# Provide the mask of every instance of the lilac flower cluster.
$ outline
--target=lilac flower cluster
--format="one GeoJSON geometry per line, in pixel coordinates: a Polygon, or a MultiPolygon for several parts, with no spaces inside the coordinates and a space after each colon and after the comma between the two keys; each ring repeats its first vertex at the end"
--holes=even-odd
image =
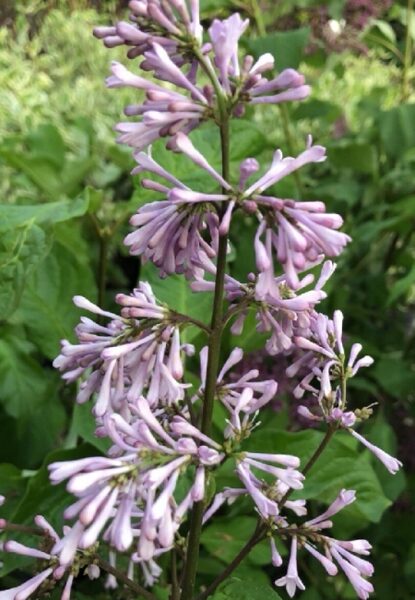
{"type": "MultiPolygon", "coordinates": [[[[243,350],[234,348],[222,366],[217,367],[221,328],[230,322],[233,334],[241,333],[249,311],[255,311],[258,332],[268,332],[267,353],[292,358],[286,376],[302,375],[292,394],[297,400],[307,393],[315,398],[319,413],[300,405],[299,412],[307,419],[327,424],[330,432],[344,428],[375,453],[392,473],[402,465],[353,430],[359,415],[347,410],[346,383],[360,368],[371,365],[371,357],[357,358],[362,346],[353,344],[347,360],[342,340],[342,314],[337,310],[332,320],[315,309],[326,296],[323,287],[336,268],[330,259],[339,255],[351,238],[340,231],[342,217],[327,212],[323,202],[286,199],[275,196],[271,187],[303,166],[325,161],[325,149],[308,139],[306,149],[296,157],[285,157],[278,149],[262,175],[255,157],[242,161],[237,183],[214,169],[187,135],[209,118],[222,129],[229,119],[241,117],[247,104],[273,104],[306,98],[310,92],[301,74],[289,68],[268,80],[263,74],[273,68],[272,55],[240,58],[238,41],[248,25],[237,13],[224,20],[214,19],[204,38],[197,0],[132,0],[131,21],[94,30],[108,47],[127,45],[129,59],[141,58],[140,70],[151,73],[162,86],[113,62],[108,87],[130,86],[144,92],[144,102],[126,108],[126,115],[138,117],[138,121],[118,124],[119,141],[132,147],[137,165],[133,172],[151,175],[141,180],[142,186],[157,193],[158,200],[141,206],[131,220],[132,230],[124,240],[131,253],[155,264],[163,278],[175,273],[185,275],[195,293],[214,292],[215,299],[212,325],[201,323],[158,302],[149,284],[142,281],[130,295],[121,293],[114,298],[120,312],[106,311],[79,295],[74,298],[75,305],[98,316],[98,323],[84,316],[76,329],[77,343],[65,340],[54,364],[68,383],[79,381],[77,401],[83,403],[92,399],[97,435],[111,440],[108,454],[49,464],[51,484],[65,483],[74,500],[63,513],[70,523],[61,538],[41,516],[35,522],[49,540],[47,549],[32,549],[14,541],[7,541],[3,550],[37,558],[45,565],[38,575],[18,587],[0,593],[0,600],[23,600],[36,591],[48,591],[66,577],[62,599],[68,600],[73,580],[84,567],[91,578],[99,575],[97,563],[103,545],[109,548],[111,568],[115,568],[117,552],[129,556],[128,578],[133,581],[135,565],[139,565],[146,586],[152,587],[162,573],[156,559],[167,552],[188,545],[184,573],[194,558],[184,524],[190,514],[206,523],[223,505],[248,496],[259,518],[260,539],[270,539],[272,564],[279,568],[283,563],[275,539],[292,539],[287,574],[275,580],[276,586],[285,586],[289,596],[305,587],[297,572],[297,552],[302,548],[319,561],[331,577],[341,568],[362,600],[372,592],[370,563],[358,555],[367,555],[371,547],[365,540],[337,541],[323,532],[332,526],[330,518],[354,500],[356,492],[344,490],[321,516],[293,525],[289,516],[306,517],[306,500],[288,498],[293,490],[303,489],[305,474],[296,455],[246,451],[244,442],[260,424],[257,413],[276,398],[278,382],[260,378],[257,368],[231,378],[231,370],[243,360],[243,350]],[[235,212],[244,211],[258,220],[253,246],[257,270],[241,282],[223,272],[228,235],[235,212]],[[148,145],[166,136],[169,149],[182,153],[193,165],[209,174],[216,192],[193,190],[154,160],[148,145]],[[186,381],[186,357],[195,354],[195,347],[183,342],[182,329],[196,326],[209,338],[199,354],[201,383],[193,389],[186,381]],[[209,491],[216,471],[226,461],[232,461],[239,487],[220,489],[212,499],[209,491]],[[219,440],[206,425],[207,405],[219,401],[227,413],[219,440]],[[228,306],[222,319],[216,312],[226,299],[228,306]],[[310,269],[319,270],[316,280],[310,269]]],[[[189,600],[184,575],[182,600],[189,600]]],[[[118,585],[112,571],[106,585],[118,585]]]]}

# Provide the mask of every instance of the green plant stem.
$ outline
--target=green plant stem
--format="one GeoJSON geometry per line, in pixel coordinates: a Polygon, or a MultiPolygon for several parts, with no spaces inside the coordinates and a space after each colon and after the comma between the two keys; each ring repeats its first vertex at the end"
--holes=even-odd
{"type": "Polygon", "coordinates": [[[330,425],[323,439],[307,463],[302,471],[303,475],[305,475],[309,472],[316,462],[320,457],[328,445],[337,429],[337,427],[333,425],[330,425]]]}
{"type": "Polygon", "coordinates": [[[178,580],[177,571],[177,552],[175,548],[171,551],[171,577],[172,581],[171,596],[171,600],[178,600],[180,596],[180,588],[178,580]]]}
{"type": "Polygon", "coordinates": [[[410,93],[409,84],[410,75],[410,71],[412,63],[412,38],[411,31],[414,7],[414,0],[408,0],[407,5],[407,12],[406,35],[405,41],[404,60],[403,68],[402,87],[402,100],[406,101],[410,93]]]}
{"type": "Polygon", "coordinates": [[[206,324],[199,320],[191,317],[189,316],[173,310],[170,310],[171,315],[180,322],[185,323],[189,323],[194,325],[205,332],[205,333],[209,334],[211,333],[211,329],[206,324]]]}
{"type": "MultiPolygon", "coordinates": [[[[288,150],[291,156],[294,156],[295,154],[294,140],[291,131],[290,120],[287,107],[283,104],[279,104],[278,107],[280,113],[282,126],[288,150]]],[[[298,196],[301,198],[303,194],[303,189],[300,174],[296,169],[293,174],[296,184],[298,196]]]]}
{"type": "Polygon", "coordinates": [[[253,16],[255,20],[256,27],[259,35],[263,38],[266,34],[266,29],[261,8],[257,0],[251,0],[251,7],[253,16]]]}
{"type": "Polygon", "coordinates": [[[347,378],[343,372],[341,379],[341,407],[343,411],[346,409],[347,403],[347,378]]]}
{"type": "Polygon", "coordinates": [[[265,538],[264,528],[259,523],[255,531],[247,543],[233,560],[215,580],[210,584],[206,590],[197,596],[196,600],[204,600],[210,596],[216,589],[236,568],[257,544],[265,538]]]}
{"type": "Polygon", "coordinates": [[[106,283],[108,262],[108,239],[107,235],[101,231],[99,239],[99,254],[98,277],[98,306],[104,306],[105,300],[106,283]]]}
{"type": "MultiPolygon", "coordinates": [[[[208,587],[203,593],[198,596],[196,600],[204,600],[210,596],[217,588],[238,566],[256,545],[266,537],[266,527],[258,521],[256,529],[250,539],[228,566],[224,570],[208,587]]],[[[323,439],[301,472],[305,475],[309,472],[326,448],[338,427],[330,425],[323,439]]],[[[293,490],[290,488],[280,501],[282,507],[291,494],[293,490]]]]}
{"type": "MultiPolygon", "coordinates": [[[[223,328],[223,298],[226,267],[227,241],[227,236],[220,236],[216,269],[215,288],[211,324],[211,332],[209,337],[206,382],[203,403],[201,425],[201,430],[206,436],[210,434],[220,354],[221,340],[223,328]]],[[[192,512],[188,540],[186,560],[184,570],[181,600],[191,600],[194,591],[197,569],[204,508],[204,502],[195,503],[192,512]]],[[[222,174],[225,180],[229,180],[229,119],[226,109],[223,104],[223,98],[218,97],[219,106],[221,114],[220,134],[221,138],[222,168],[222,174]]]]}
{"type": "Polygon", "coordinates": [[[6,521],[0,518],[0,532],[9,532],[24,533],[30,535],[36,535],[41,536],[45,535],[45,531],[38,527],[28,526],[12,523],[6,521]]]}
{"type": "Polygon", "coordinates": [[[121,582],[129,588],[136,594],[138,595],[138,598],[143,598],[146,600],[157,600],[156,596],[155,596],[150,592],[131,579],[124,573],[111,565],[108,561],[105,560],[100,557],[96,557],[96,563],[101,569],[114,576],[117,580],[121,582]]]}

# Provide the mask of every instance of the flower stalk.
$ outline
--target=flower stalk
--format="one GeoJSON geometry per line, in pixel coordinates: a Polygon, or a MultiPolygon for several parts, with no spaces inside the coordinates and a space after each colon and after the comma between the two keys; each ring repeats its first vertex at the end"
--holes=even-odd
{"type": "MultiPolygon", "coordinates": [[[[220,237],[218,251],[210,336],[208,348],[208,357],[205,392],[203,400],[201,423],[201,430],[205,435],[210,435],[220,357],[221,343],[223,328],[223,312],[224,286],[226,270],[226,259],[228,239],[225,235],[220,237]]],[[[191,600],[194,592],[198,561],[204,509],[204,502],[200,501],[195,504],[192,512],[188,537],[187,552],[185,564],[181,600],[191,600]]],[[[220,127],[222,170],[222,175],[225,180],[229,180],[229,119],[227,114],[222,112],[222,120],[220,127]]]]}

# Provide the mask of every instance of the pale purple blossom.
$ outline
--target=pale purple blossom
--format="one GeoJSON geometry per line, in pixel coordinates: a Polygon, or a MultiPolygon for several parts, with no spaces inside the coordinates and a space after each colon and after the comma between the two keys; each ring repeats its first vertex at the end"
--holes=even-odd
{"type": "Polygon", "coordinates": [[[387,453],[375,445],[371,443],[365,438],[361,435],[352,429],[349,429],[349,431],[353,437],[354,437],[373,453],[376,458],[382,462],[387,469],[391,474],[396,474],[402,466],[402,462],[387,453]]]}
{"type": "Polygon", "coordinates": [[[125,243],[130,249],[131,254],[140,255],[146,260],[151,260],[159,269],[162,277],[173,273],[183,273],[189,277],[202,273],[200,265],[206,260],[215,257],[217,248],[219,219],[215,207],[215,202],[227,197],[210,194],[199,194],[191,190],[167,171],[147,154],[141,152],[134,155],[139,166],[132,172],[137,173],[148,171],[154,176],[163,178],[166,183],[162,184],[156,181],[147,179],[142,180],[142,186],[162,194],[165,199],[144,205],[138,211],[129,221],[136,229],[125,237],[125,243]],[[208,241],[203,234],[205,229],[208,233],[208,241]]]}
{"type": "MultiPolygon", "coordinates": [[[[64,600],[69,600],[71,595],[71,591],[74,578],[71,568],[74,558],[78,551],[78,546],[74,544],[70,559],[64,565],[60,564],[59,557],[59,547],[64,538],[60,538],[55,530],[43,516],[39,515],[35,518],[35,524],[41,529],[44,536],[53,543],[50,551],[27,546],[19,542],[12,540],[8,540],[4,543],[3,550],[6,552],[33,558],[41,562],[43,566],[42,570],[34,576],[19,586],[9,589],[0,592],[0,600],[25,600],[35,594],[45,581],[48,580],[51,587],[56,584],[65,581],[61,598],[64,600]]],[[[90,579],[94,578],[94,571],[90,569],[91,564],[85,572],[90,579]]]]}
{"type": "Polygon", "coordinates": [[[249,495],[255,504],[257,509],[263,518],[274,517],[278,516],[280,512],[279,499],[282,495],[280,485],[287,486],[282,489],[302,489],[304,477],[300,472],[295,469],[301,464],[297,457],[289,455],[244,452],[236,456],[236,474],[243,484],[247,494],[249,495]],[[254,471],[264,472],[270,474],[274,479],[273,484],[268,484],[263,480],[258,478],[254,471]]]}
{"type": "MultiPolygon", "coordinates": [[[[221,401],[230,412],[234,410],[248,414],[254,413],[267,404],[274,398],[277,392],[278,386],[277,382],[271,380],[257,381],[259,371],[254,369],[246,373],[237,380],[231,381],[225,381],[226,374],[237,364],[243,359],[243,350],[237,347],[232,350],[230,355],[223,365],[217,377],[217,390],[218,396],[221,401]]],[[[201,397],[203,395],[206,381],[208,347],[203,347],[200,353],[200,361],[201,371],[200,375],[201,383],[198,393],[201,397]]]]}
{"type": "Polygon", "coordinates": [[[249,23],[248,19],[242,20],[239,13],[235,13],[225,20],[214,19],[209,29],[209,34],[213,49],[214,55],[214,61],[219,71],[221,83],[228,94],[231,90],[229,76],[237,77],[240,75],[238,55],[238,43],[239,39],[247,28],[249,23]]]}
{"type": "Polygon", "coordinates": [[[342,389],[338,382],[339,376],[347,379],[356,375],[359,369],[373,364],[373,357],[367,356],[358,359],[362,346],[356,343],[352,345],[347,362],[345,364],[345,352],[342,340],[342,332],[343,316],[341,311],[336,310],[332,319],[320,313],[312,316],[308,336],[295,336],[294,341],[297,346],[306,352],[287,369],[287,375],[294,376],[306,363],[309,371],[298,385],[294,392],[295,397],[301,398],[307,390],[318,397],[324,418],[328,421],[338,421],[343,427],[354,424],[353,416],[346,412],[342,395],[342,389]],[[323,397],[331,402],[328,409],[322,406],[323,397]]]}
{"type": "Polygon", "coordinates": [[[319,528],[321,523],[325,521],[336,514],[355,501],[356,497],[356,493],[354,490],[350,490],[342,489],[336,498],[327,509],[327,510],[317,517],[304,523],[305,527],[315,527],[319,528]]]}
{"type": "Polygon", "coordinates": [[[370,594],[374,592],[374,589],[372,584],[363,577],[367,576],[371,576],[373,572],[373,567],[368,561],[364,561],[354,556],[343,549],[334,541],[330,546],[330,553],[343,571],[355,590],[358,597],[362,600],[367,600],[370,594]]]}
{"type": "MultiPolygon", "coordinates": [[[[366,578],[372,576],[374,570],[372,563],[360,557],[370,554],[371,545],[365,540],[340,541],[327,536],[323,531],[332,527],[331,517],[336,514],[355,501],[356,495],[354,490],[347,490],[343,489],[327,509],[317,517],[294,527],[278,516],[274,518],[281,534],[287,528],[287,534],[292,536],[290,557],[286,576],[279,579],[274,583],[278,586],[285,586],[289,596],[293,597],[297,589],[305,590],[305,586],[299,577],[297,566],[297,553],[299,549],[303,548],[322,565],[328,575],[335,576],[338,572],[337,564],[345,574],[354,588],[359,598],[366,600],[373,590],[373,586],[366,578]],[[318,546],[322,547],[324,553],[319,551],[318,546]]],[[[274,541],[271,545],[273,564],[279,567],[282,563],[274,541]]]]}
{"type": "Polygon", "coordinates": [[[285,587],[288,594],[291,598],[295,595],[297,589],[305,590],[305,587],[303,583],[298,574],[297,561],[297,537],[293,536],[292,540],[291,545],[290,557],[287,572],[285,576],[275,581],[275,585],[279,587],[285,587]]]}
{"type": "Polygon", "coordinates": [[[109,436],[121,453],[117,458],[94,457],[72,461],[60,462],[49,465],[51,482],[58,483],[67,479],[67,490],[76,497],[76,501],[65,510],[65,517],[76,521],[63,540],[56,544],[55,550],[64,566],[71,562],[77,547],[89,548],[101,537],[118,551],[125,552],[135,545],[137,560],[150,561],[160,552],[171,548],[177,531],[194,502],[202,501],[206,492],[206,469],[220,464],[224,457],[221,446],[202,433],[182,417],[176,416],[162,425],[146,399],[142,397],[130,404],[129,421],[115,413],[106,416],[103,422],[109,436]],[[186,471],[190,464],[196,464],[195,479],[185,499],[178,504],[175,499],[175,491],[182,472],[186,471]]]}
{"type": "Polygon", "coordinates": [[[189,132],[200,124],[209,114],[208,100],[204,97],[203,93],[196,88],[169,59],[164,49],[160,46],[155,45],[155,50],[148,54],[159,67],[166,64],[169,68],[165,73],[165,78],[179,86],[184,87],[186,92],[192,92],[193,98],[173,90],[161,86],[134,74],[121,64],[114,61],[111,68],[112,74],[106,81],[108,88],[130,87],[144,91],[147,99],[141,104],[128,105],[125,109],[125,114],[130,117],[138,116],[141,120],[137,121],[119,122],[115,128],[120,134],[117,141],[132,147],[137,151],[142,150],[161,137],[172,137],[179,131],[189,132]]]}
{"type": "Polygon", "coordinates": [[[62,343],[61,354],[54,360],[54,366],[64,373],[63,377],[67,381],[74,381],[90,369],[92,370],[80,387],[77,398],[80,403],[87,401],[93,393],[97,393],[94,411],[97,417],[102,417],[107,413],[125,407],[127,401],[136,398],[146,390],[149,402],[170,404],[182,400],[187,385],[180,383],[183,373],[179,330],[169,318],[169,311],[158,304],[148,283],[140,283],[138,288],[130,295],[118,294],[116,300],[121,307],[121,316],[103,310],[83,297],[76,296],[73,301],[79,307],[110,319],[108,325],[99,325],[84,316],[76,329],[79,344],[72,344],[65,339],[62,343]]]}
{"type": "Polygon", "coordinates": [[[184,56],[179,52],[177,38],[185,40],[190,36],[200,43],[202,38],[202,30],[200,22],[200,9],[198,0],[193,0],[189,2],[182,0],[166,3],[143,0],[133,0],[129,2],[131,23],[122,21],[111,27],[100,26],[94,28],[94,34],[97,38],[102,39],[105,45],[110,48],[122,45],[126,45],[129,49],[127,56],[133,58],[143,55],[151,46],[154,41],[163,44],[174,61],[182,64],[185,60],[184,56]]]}
{"type": "Polygon", "coordinates": [[[274,264],[273,257],[274,253],[283,267],[289,287],[295,290],[299,285],[299,273],[321,262],[323,256],[332,257],[338,256],[350,239],[346,234],[336,231],[342,224],[342,220],[338,215],[325,213],[324,203],[308,202],[299,202],[283,200],[281,208],[274,210],[275,227],[266,226],[265,221],[261,222],[257,233],[255,246],[258,269],[263,272],[274,264]],[[262,236],[265,242],[260,241],[262,236]]]}
{"type": "Polygon", "coordinates": [[[214,19],[208,31],[211,42],[215,65],[219,72],[219,80],[226,94],[235,96],[238,91],[238,103],[234,114],[238,116],[243,113],[244,103],[261,104],[275,104],[287,101],[303,100],[309,96],[311,89],[305,83],[303,75],[292,69],[286,69],[271,79],[263,78],[263,73],[274,69],[274,57],[269,53],[260,56],[256,62],[251,55],[245,56],[241,65],[239,59],[239,40],[249,24],[249,20],[243,20],[238,12],[225,19],[214,19]]]}
{"type": "MultiPolygon", "coordinates": [[[[249,68],[247,80],[242,91],[249,94],[251,104],[277,104],[288,101],[297,101],[306,99],[310,95],[311,90],[310,86],[306,85],[304,76],[294,69],[289,68],[285,69],[275,77],[269,80],[261,77],[262,73],[266,70],[272,69],[274,65],[274,60],[271,54],[264,54],[249,68]]],[[[245,57],[245,64],[249,65],[251,61],[251,57],[245,57]]]]}

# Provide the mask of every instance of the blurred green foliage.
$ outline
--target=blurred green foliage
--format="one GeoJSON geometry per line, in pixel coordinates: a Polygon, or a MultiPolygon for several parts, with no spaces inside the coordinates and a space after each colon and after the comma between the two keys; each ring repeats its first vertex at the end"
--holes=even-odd
{"type": "MultiPolygon", "coordinates": [[[[324,310],[342,309],[346,316],[346,333],[376,358],[375,366],[357,380],[351,393],[354,408],[376,402],[376,417],[365,427],[371,440],[404,459],[407,472],[392,479],[349,439],[339,435],[309,478],[303,497],[319,497],[323,505],[331,501],[340,487],[357,488],[359,500],[345,511],[336,527],[336,534],[370,538],[374,545],[376,599],[408,600],[415,596],[414,493],[415,287],[415,100],[411,46],[415,33],[415,19],[408,38],[406,4],[396,3],[360,31],[349,31],[342,21],[346,3],[340,0],[291,2],[206,0],[202,5],[206,18],[238,9],[251,16],[254,31],[246,46],[252,53],[273,52],[278,68],[300,67],[313,87],[313,97],[306,103],[251,112],[233,126],[232,166],[235,176],[239,161],[251,152],[265,165],[278,145],[286,154],[300,151],[309,132],[328,149],[328,162],[282,182],[275,191],[282,197],[325,200],[329,210],[345,216],[345,229],[355,240],[340,259],[324,310]],[[314,20],[319,5],[343,30],[337,49],[333,40],[318,35],[314,20]]],[[[115,145],[113,127],[133,95],[129,90],[106,91],[103,84],[110,60],[123,56],[118,50],[107,51],[91,35],[92,25],[111,21],[122,9],[123,2],[68,2],[32,0],[5,3],[0,12],[0,187],[0,491],[9,497],[6,516],[25,523],[40,511],[57,523],[67,500],[63,489],[48,486],[45,465],[59,457],[73,457],[106,450],[102,441],[94,437],[87,407],[74,407],[74,388],[65,386],[51,366],[61,338],[70,337],[80,314],[70,301],[78,293],[111,307],[113,291],[133,287],[139,276],[139,261],[128,257],[120,242],[128,229],[128,218],[138,205],[151,197],[128,175],[133,165],[129,152],[115,145]]],[[[205,529],[199,583],[208,582],[233,556],[254,528],[249,506],[241,502],[205,529]]],[[[264,413],[264,427],[251,437],[256,451],[284,451],[306,458],[322,436],[317,430],[297,432],[298,425],[290,419],[292,399],[286,398],[280,411],[264,413]]],[[[268,550],[259,546],[214,598],[279,599],[268,583],[276,570],[269,567],[268,550]]],[[[204,318],[210,299],[197,300],[180,277],[162,283],[148,265],[141,273],[153,283],[161,299],[204,318]]],[[[232,236],[231,271],[244,278],[254,260],[251,244],[253,225],[248,216],[237,220],[232,236]]],[[[301,564],[308,587],[304,600],[353,598],[343,579],[328,582],[322,571],[301,564]]],[[[202,175],[189,172],[185,161],[168,153],[159,142],[153,149],[162,163],[195,187],[209,185],[202,175]]],[[[211,129],[207,126],[194,134],[198,146],[214,164],[218,155],[211,129]]],[[[247,352],[259,351],[264,340],[248,326],[237,341],[229,335],[225,343],[242,345],[247,352]]],[[[8,555],[1,572],[7,585],[15,584],[25,566],[8,555]]],[[[75,597],[108,597],[94,584],[82,584],[75,597]]],[[[225,469],[219,473],[220,484],[228,485],[234,475],[225,469]]],[[[214,421],[219,424],[223,417],[219,409],[214,421]]]]}

